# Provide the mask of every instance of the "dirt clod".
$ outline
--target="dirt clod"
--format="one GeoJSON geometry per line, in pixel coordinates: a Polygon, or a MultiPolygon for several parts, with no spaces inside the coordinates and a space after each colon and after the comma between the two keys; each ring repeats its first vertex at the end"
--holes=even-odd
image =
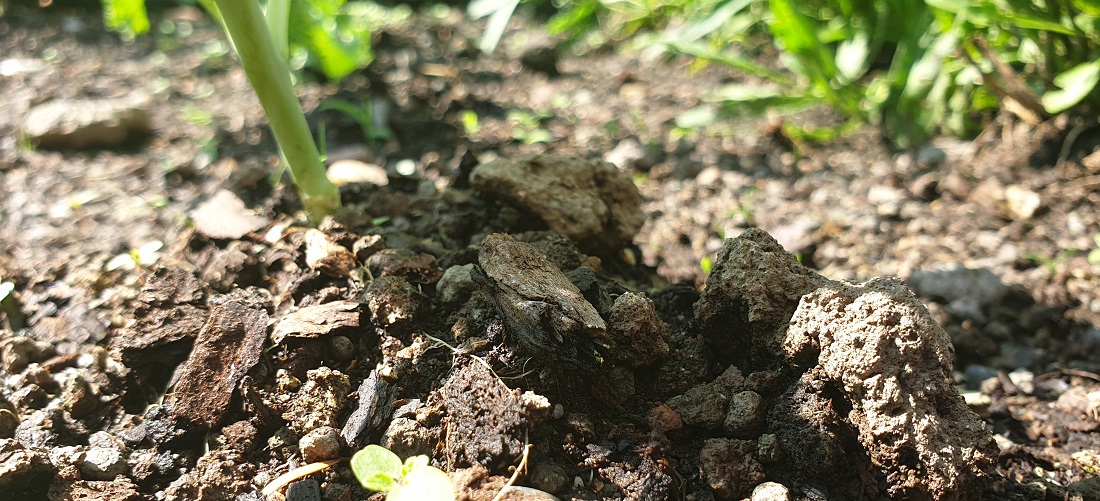
{"type": "Polygon", "coordinates": [[[550,228],[580,244],[584,249],[614,252],[630,244],[646,218],[641,210],[641,196],[629,177],[607,162],[543,154],[522,156],[515,159],[499,159],[479,166],[470,174],[471,185],[492,197],[501,199],[541,218],[550,228]]]}

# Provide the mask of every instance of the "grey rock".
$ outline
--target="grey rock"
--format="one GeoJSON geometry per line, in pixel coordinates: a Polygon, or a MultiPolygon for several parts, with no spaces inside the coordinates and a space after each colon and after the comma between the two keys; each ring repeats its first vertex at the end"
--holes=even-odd
{"type": "Polygon", "coordinates": [[[120,441],[109,434],[101,431],[93,434],[89,439],[89,448],[84,456],[84,461],[80,468],[83,478],[87,480],[110,480],[118,475],[125,474],[129,469],[126,458],[128,452],[125,447],[120,441]]]}
{"type": "Polygon", "coordinates": [[[450,304],[461,302],[469,298],[469,297],[476,288],[476,284],[470,274],[473,264],[466,264],[464,265],[457,265],[446,269],[440,279],[436,284],[437,296],[440,301],[450,304]]]}
{"type": "Polygon", "coordinates": [[[741,391],[731,396],[726,417],[723,423],[723,428],[733,436],[746,438],[759,431],[763,423],[764,416],[767,411],[764,400],[759,394],[753,391],[741,391]]]}
{"type": "Polygon", "coordinates": [[[683,394],[668,399],[667,405],[679,414],[684,423],[706,429],[716,429],[722,424],[725,418],[729,396],[712,384],[704,384],[693,387],[683,394]]]}

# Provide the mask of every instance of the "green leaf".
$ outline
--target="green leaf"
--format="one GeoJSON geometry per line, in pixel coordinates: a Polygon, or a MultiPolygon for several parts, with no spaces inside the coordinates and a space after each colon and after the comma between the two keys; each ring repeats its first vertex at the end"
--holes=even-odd
{"type": "Polygon", "coordinates": [[[396,479],[401,477],[402,462],[396,454],[383,447],[372,444],[365,447],[352,456],[350,464],[353,473],[364,487],[373,491],[390,491],[396,484],[396,479]]]}
{"type": "Polygon", "coordinates": [[[1054,77],[1054,84],[1061,89],[1046,92],[1042,97],[1043,106],[1048,113],[1058,114],[1078,104],[1095,89],[1100,78],[1100,60],[1083,63],[1054,77]]]}
{"type": "Polygon", "coordinates": [[[144,0],[102,0],[105,24],[109,29],[131,35],[139,35],[148,31],[150,27],[144,0]]]}
{"type": "Polygon", "coordinates": [[[424,464],[418,463],[404,476],[402,484],[390,491],[387,497],[387,501],[453,501],[455,497],[454,488],[450,478],[445,472],[426,464],[427,457],[419,456],[424,458],[424,464]]]}
{"type": "Polygon", "coordinates": [[[353,22],[360,20],[345,13],[345,0],[312,0],[307,2],[291,2],[292,13],[290,17],[289,36],[290,44],[305,48],[310,55],[310,63],[319,68],[329,80],[338,81],[357,69],[369,63],[373,58],[370,40],[370,28],[353,22]]]}

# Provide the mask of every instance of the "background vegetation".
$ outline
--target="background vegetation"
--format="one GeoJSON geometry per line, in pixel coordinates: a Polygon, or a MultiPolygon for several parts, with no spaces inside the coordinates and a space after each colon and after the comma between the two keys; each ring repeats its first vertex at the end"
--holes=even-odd
{"type": "MultiPolygon", "coordinates": [[[[695,58],[694,69],[706,64],[726,65],[743,78],[710,94],[710,106],[694,111],[692,125],[755,114],[783,115],[826,104],[848,120],[842,126],[809,130],[788,122],[788,135],[824,140],[865,125],[880,126],[899,147],[915,147],[941,132],[967,137],[977,134],[996,114],[1006,112],[1033,124],[1063,113],[1094,117],[1100,103],[1100,5],[1093,0],[901,0],[882,2],[839,0],[476,0],[466,3],[470,17],[485,20],[485,35],[479,46],[486,52],[494,50],[517,8],[545,20],[546,30],[573,51],[609,49],[637,52],[640,56],[685,55],[695,58]]],[[[418,2],[385,7],[364,0],[291,1],[290,40],[292,67],[313,66],[334,81],[371,62],[370,34],[379,27],[406,19],[410,8],[432,8],[418,2]]],[[[132,33],[146,27],[142,0],[103,0],[108,26],[132,33]]]]}

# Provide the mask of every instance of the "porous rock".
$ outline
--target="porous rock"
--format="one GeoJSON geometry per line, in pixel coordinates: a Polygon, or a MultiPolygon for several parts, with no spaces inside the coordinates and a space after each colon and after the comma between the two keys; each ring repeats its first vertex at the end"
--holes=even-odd
{"type": "Polygon", "coordinates": [[[630,244],[646,218],[641,208],[642,198],[630,177],[605,161],[547,154],[523,155],[516,159],[499,159],[477,166],[471,174],[470,181],[474,188],[539,217],[552,229],[581,244],[586,251],[616,250],[630,244]]]}
{"type": "MultiPolygon", "coordinates": [[[[770,404],[766,423],[793,467],[790,480],[841,487],[838,477],[856,478],[868,471],[883,480],[887,496],[900,499],[970,499],[988,487],[998,452],[990,434],[951,384],[952,351],[948,337],[918,300],[898,279],[877,279],[858,285],[830,281],[801,265],[763,230],[751,229],[724,244],[701,299],[694,305],[696,326],[701,329],[708,346],[707,359],[735,365],[746,374],[746,385],[756,390],[782,383],[788,388],[770,404]],[[759,373],[791,374],[749,384],[759,373]],[[853,435],[863,452],[852,451],[846,438],[853,435]]],[[[729,446],[716,443],[703,450],[712,456],[729,446]]],[[[710,482],[717,490],[724,484],[710,482]]]]}
{"type": "Polygon", "coordinates": [[[806,295],[791,319],[785,349],[796,359],[801,352],[819,350],[817,366],[827,379],[840,385],[844,398],[852,409],[848,417],[872,463],[886,474],[890,496],[901,498],[972,499],[987,485],[998,454],[990,432],[969,408],[952,384],[951,373],[953,351],[947,334],[932,319],[927,310],[905,286],[896,279],[880,278],[858,285],[835,283],[806,295]]]}
{"type": "Polygon", "coordinates": [[[336,427],[337,417],[344,405],[351,390],[351,384],[348,376],[324,366],[307,373],[308,379],[302,386],[292,399],[288,411],[282,416],[298,434],[304,434],[322,426],[336,427]]]}

